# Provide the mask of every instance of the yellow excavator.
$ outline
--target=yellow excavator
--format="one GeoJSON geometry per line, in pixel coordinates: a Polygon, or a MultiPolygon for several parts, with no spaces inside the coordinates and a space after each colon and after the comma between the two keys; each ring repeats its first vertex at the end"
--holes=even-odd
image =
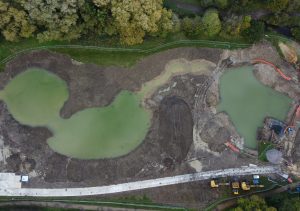
{"type": "Polygon", "coordinates": [[[232,190],[234,195],[238,195],[239,193],[240,185],[239,181],[235,181],[231,182],[231,184],[232,190]]]}
{"type": "Polygon", "coordinates": [[[251,184],[247,181],[243,181],[241,184],[242,191],[243,190],[247,191],[250,190],[252,188],[256,188],[257,187],[262,188],[265,186],[263,185],[257,185],[259,184],[255,185],[249,185],[251,184]]]}
{"type": "Polygon", "coordinates": [[[216,188],[220,186],[227,186],[230,184],[228,183],[219,183],[217,179],[212,179],[210,182],[211,189],[212,188],[216,188]]]}

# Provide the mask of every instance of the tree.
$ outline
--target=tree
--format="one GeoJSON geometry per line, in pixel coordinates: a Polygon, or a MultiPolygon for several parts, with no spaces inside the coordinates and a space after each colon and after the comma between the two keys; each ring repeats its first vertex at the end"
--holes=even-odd
{"type": "Polygon", "coordinates": [[[36,29],[34,25],[30,22],[27,14],[23,10],[19,10],[13,7],[8,3],[6,3],[0,0],[0,30],[5,39],[9,41],[17,41],[21,38],[27,38],[31,36],[35,30],[36,29]]]}
{"type": "Polygon", "coordinates": [[[295,39],[300,41],[300,27],[294,27],[296,28],[292,28],[291,33],[292,31],[292,35],[293,35],[295,39]]]}
{"type": "Polygon", "coordinates": [[[70,40],[75,39],[80,37],[83,27],[78,24],[79,18],[79,8],[83,7],[85,1],[83,0],[27,0],[17,0],[20,1],[25,10],[28,12],[29,16],[39,28],[40,34],[39,32],[37,36],[40,41],[53,40],[70,40]]]}
{"type": "Polygon", "coordinates": [[[183,18],[181,23],[182,29],[186,34],[186,35],[190,36],[194,35],[194,22],[192,18],[186,17],[184,18],[183,18]]]}
{"type": "Polygon", "coordinates": [[[281,11],[287,7],[289,0],[265,0],[266,6],[269,9],[273,12],[277,12],[281,11]]]}
{"type": "Polygon", "coordinates": [[[220,32],[221,28],[221,22],[219,18],[219,15],[217,11],[218,10],[210,9],[205,12],[203,17],[202,20],[202,24],[205,36],[212,37],[216,35],[220,32]]]}
{"type": "Polygon", "coordinates": [[[263,22],[252,20],[251,23],[251,27],[250,27],[246,29],[242,32],[242,36],[244,37],[251,42],[256,42],[258,41],[264,36],[265,26],[263,22]]]}
{"type": "Polygon", "coordinates": [[[92,3],[86,0],[83,6],[79,8],[80,23],[78,24],[81,24],[83,29],[81,34],[88,34],[93,36],[98,36],[106,33],[110,35],[114,34],[114,31],[111,27],[110,32],[108,27],[107,26],[111,21],[109,16],[108,15],[108,10],[105,8],[99,8],[97,7],[92,3]]]}
{"type": "Polygon", "coordinates": [[[221,35],[222,36],[226,38],[227,37],[239,37],[241,34],[241,32],[251,27],[251,16],[237,16],[233,15],[224,19],[221,35]]]}
{"type": "Polygon", "coordinates": [[[146,0],[142,1],[130,0],[122,1],[124,0],[113,0],[109,1],[103,0],[93,0],[94,4],[100,8],[106,8],[111,15],[112,19],[111,25],[116,29],[116,33],[119,35],[121,43],[129,45],[137,44],[142,43],[144,38],[146,34],[156,36],[161,33],[165,35],[172,30],[172,15],[171,11],[166,10],[162,5],[162,0],[146,0]]]}
{"type": "Polygon", "coordinates": [[[281,207],[278,209],[282,210],[295,211],[299,211],[300,209],[300,202],[299,198],[296,197],[292,199],[288,199],[288,198],[283,201],[285,202],[283,202],[281,207]]]}
{"type": "Polygon", "coordinates": [[[93,0],[93,2],[96,6],[101,7],[107,6],[110,2],[110,0],[93,0]]]}
{"type": "Polygon", "coordinates": [[[298,0],[289,0],[288,5],[286,11],[290,13],[296,13],[300,11],[300,1],[298,0]]]}
{"type": "Polygon", "coordinates": [[[168,10],[164,9],[163,8],[161,17],[157,24],[158,25],[158,29],[153,35],[162,37],[166,37],[168,33],[172,31],[174,25],[175,28],[175,26],[173,20],[173,15],[171,11],[172,10],[168,10]]]}
{"type": "Polygon", "coordinates": [[[235,208],[231,210],[236,211],[250,211],[254,210],[269,211],[276,211],[277,209],[273,207],[269,207],[266,203],[264,199],[256,195],[253,195],[249,198],[242,198],[238,199],[238,206],[235,208]]]}
{"type": "Polygon", "coordinates": [[[218,7],[222,9],[223,9],[227,8],[228,4],[228,0],[215,0],[215,3],[217,6],[218,7]]]}
{"type": "Polygon", "coordinates": [[[190,18],[186,17],[183,19],[182,20],[181,27],[183,31],[184,31],[187,36],[192,37],[199,36],[203,35],[203,29],[202,20],[200,16],[195,16],[194,18],[190,18]]]}

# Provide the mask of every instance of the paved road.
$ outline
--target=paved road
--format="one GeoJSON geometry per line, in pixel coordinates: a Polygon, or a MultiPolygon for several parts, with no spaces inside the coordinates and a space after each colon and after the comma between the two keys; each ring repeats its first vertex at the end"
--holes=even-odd
{"type": "Polygon", "coordinates": [[[218,177],[235,176],[257,174],[266,174],[279,173],[280,171],[279,167],[275,166],[263,166],[259,167],[250,167],[234,168],[221,170],[202,172],[195,173],[175,176],[132,182],[112,185],[95,187],[75,188],[46,189],[30,188],[6,188],[0,187],[0,196],[37,196],[52,197],[59,196],[57,197],[68,196],[77,196],[98,195],[116,193],[151,188],[164,186],[184,183],[196,181],[205,180],[212,178],[218,177]]]}

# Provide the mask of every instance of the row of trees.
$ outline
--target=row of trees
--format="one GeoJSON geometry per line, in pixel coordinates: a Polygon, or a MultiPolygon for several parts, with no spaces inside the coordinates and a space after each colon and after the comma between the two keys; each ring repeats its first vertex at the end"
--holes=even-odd
{"type": "Polygon", "coordinates": [[[2,37],[9,41],[15,41],[33,36],[37,37],[39,41],[60,40],[73,40],[85,36],[99,37],[100,36],[111,36],[118,37],[121,43],[128,45],[138,44],[143,42],[145,36],[157,36],[164,37],[171,33],[182,31],[189,37],[208,38],[217,36],[226,39],[244,38],[253,41],[259,40],[264,32],[265,27],[264,23],[276,26],[286,26],[290,27],[294,37],[300,40],[300,0],[198,0],[205,13],[192,17],[179,17],[171,11],[163,7],[163,0],[145,0],[141,1],[133,0],[0,0],[0,30],[2,37]],[[262,16],[252,20],[250,15],[255,16],[261,12],[262,16]]]}
{"type": "Polygon", "coordinates": [[[229,210],[233,211],[250,211],[254,210],[269,211],[274,211],[278,210],[287,211],[299,211],[300,209],[300,200],[299,196],[293,196],[286,193],[282,193],[274,196],[268,197],[265,199],[261,197],[256,195],[252,195],[251,197],[247,198],[242,198],[238,199],[238,206],[229,210]]]}
{"type": "Polygon", "coordinates": [[[17,41],[21,38],[27,38],[31,36],[36,36],[40,41],[57,40],[69,40],[76,39],[85,34],[119,36],[121,42],[128,45],[141,43],[146,34],[154,36],[163,36],[172,30],[173,23],[172,20],[172,12],[162,7],[162,0],[147,0],[143,1],[129,0],[69,0],[16,0],[12,1],[0,0],[0,27],[1,33],[6,40],[13,41],[17,41]]]}
{"type": "Polygon", "coordinates": [[[247,41],[254,42],[260,40],[264,34],[265,30],[265,26],[263,22],[259,21],[252,20],[250,15],[245,16],[241,15],[236,15],[232,14],[223,18],[222,22],[216,9],[209,9],[204,13],[203,17],[198,16],[191,18],[186,17],[182,19],[181,24],[181,30],[183,30],[187,36],[192,37],[201,37],[209,38],[217,36],[226,40],[239,39],[243,38],[249,40],[247,41]]]}

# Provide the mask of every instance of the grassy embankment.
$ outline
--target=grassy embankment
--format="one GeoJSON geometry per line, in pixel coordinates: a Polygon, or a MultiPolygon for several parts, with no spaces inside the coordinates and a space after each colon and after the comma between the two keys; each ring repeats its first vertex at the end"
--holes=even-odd
{"type": "Polygon", "coordinates": [[[198,39],[190,40],[183,36],[176,34],[178,35],[173,35],[165,39],[153,38],[146,39],[143,44],[132,46],[122,46],[115,40],[102,39],[96,41],[84,40],[86,41],[81,40],[70,42],[62,42],[56,41],[40,43],[35,39],[28,39],[15,43],[8,42],[4,41],[0,42],[0,72],[4,69],[5,64],[19,54],[28,52],[32,50],[48,49],[49,50],[69,55],[75,60],[86,63],[93,63],[106,66],[115,65],[128,67],[133,65],[140,59],[148,55],[165,50],[178,47],[206,47],[228,49],[244,48],[251,45],[240,41],[233,42],[221,41],[217,41],[205,39],[198,39]]]}
{"type": "MultiPolygon", "coordinates": [[[[16,205],[12,205],[17,207],[17,202],[36,202],[45,203],[45,206],[47,206],[47,203],[56,203],[56,208],[49,208],[43,207],[43,210],[70,210],[66,209],[58,208],[62,205],[67,208],[74,208],[78,205],[93,205],[97,206],[121,208],[136,209],[164,210],[175,211],[182,211],[191,210],[182,207],[160,204],[154,202],[146,196],[128,196],[130,197],[113,198],[106,200],[101,200],[90,198],[83,199],[78,197],[71,197],[61,198],[57,197],[53,198],[47,197],[13,197],[15,198],[7,197],[0,197],[0,204],[2,203],[9,202],[16,205]]],[[[35,206],[34,204],[29,206],[35,206]]],[[[1,211],[1,206],[0,210],[1,211]]]]}
{"type": "MultiPolygon", "coordinates": [[[[129,67],[135,64],[136,62],[144,57],[157,52],[178,47],[204,47],[228,49],[246,48],[252,45],[242,40],[224,40],[223,38],[217,37],[210,39],[206,38],[198,39],[189,39],[181,33],[177,33],[163,39],[161,38],[147,38],[143,44],[132,46],[123,46],[119,44],[117,40],[113,39],[85,40],[80,40],[69,42],[65,42],[55,41],[40,43],[35,39],[32,38],[13,43],[5,41],[0,41],[0,71],[4,71],[5,64],[19,54],[28,52],[32,50],[37,50],[46,49],[71,56],[75,60],[85,63],[92,63],[107,66],[115,65],[120,66],[129,67]]],[[[283,40],[287,41],[288,39],[275,33],[269,33],[264,38],[271,42],[276,46],[279,40],[283,40]]]]}
{"type": "Polygon", "coordinates": [[[267,162],[266,153],[269,150],[274,148],[275,147],[273,143],[260,141],[258,145],[258,156],[259,160],[266,162],[267,162]]]}

